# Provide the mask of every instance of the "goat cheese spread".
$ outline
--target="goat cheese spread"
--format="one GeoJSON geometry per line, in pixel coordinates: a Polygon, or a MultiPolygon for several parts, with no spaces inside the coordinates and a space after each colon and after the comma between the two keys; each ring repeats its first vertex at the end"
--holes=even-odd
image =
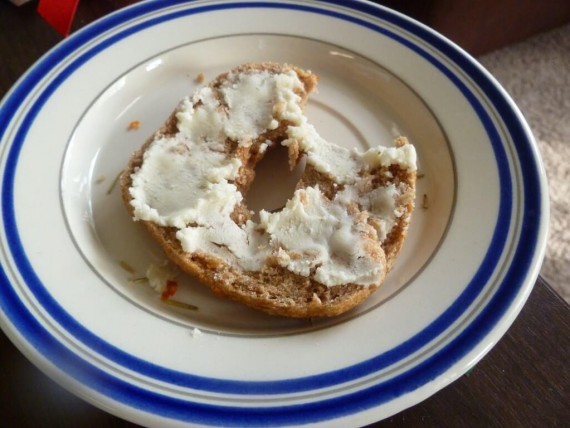
{"type": "MultiPolygon", "coordinates": [[[[247,271],[261,270],[270,256],[278,261],[279,265],[299,275],[308,276],[328,286],[350,283],[365,285],[375,284],[382,273],[381,259],[370,243],[385,240],[400,213],[395,209],[400,190],[395,183],[367,191],[362,178],[364,172],[395,164],[410,171],[416,171],[416,153],[411,143],[397,147],[376,147],[363,152],[347,149],[324,140],[306,118],[300,104],[303,85],[294,71],[276,73],[264,72],[229,74],[223,84],[215,90],[209,86],[199,89],[193,96],[182,101],[176,113],[177,133],[169,136],[158,134],[144,153],[142,165],[132,175],[131,194],[135,220],[142,220],[177,229],[176,236],[185,252],[205,252],[214,254],[247,271]],[[250,147],[260,136],[279,127],[281,123],[286,123],[284,146],[296,145],[314,169],[328,175],[340,189],[331,201],[317,186],[298,189],[284,207],[276,212],[261,211],[258,223],[251,220],[239,225],[231,217],[244,198],[235,182],[244,166],[239,158],[228,155],[226,143],[232,141],[245,148],[250,147]],[[367,217],[375,218],[374,237],[366,223],[367,217]],[[356,203],[360,210],[350,209],[356,203]]],[[[262,141],[258,150],[261,154],[271,145],[271,141],[262,141]]]]}

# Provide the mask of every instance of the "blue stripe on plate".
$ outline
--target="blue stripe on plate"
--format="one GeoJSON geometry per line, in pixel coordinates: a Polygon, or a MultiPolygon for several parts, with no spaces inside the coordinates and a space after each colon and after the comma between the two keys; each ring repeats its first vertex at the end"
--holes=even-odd
{"type": "MultiPolygon", "coordinates": [[[[271,394],[300,392],[338,384],[376,372],[402,359],[429,343],[461,315],[479,294],[497,267],[497,260],[504,250],[512,212],[512,186],[506,154],[498,133],[485,109],[474,94],[442,63],[419,46],[379,25],[335,11],[321,9],[315,6],[261,2],[249,3],[228,3],[204,6],[188,10],[179,10],[138,23],[104,40],[74,60],[48,86],[37,99],[17,133],[9,153],[2,190],[2,207],[7,238],[16,264],[28,286],[49,313],[75,337],[92,349],[119,364],[149,377],[187,387],[209,391],[239,394],[271,394]],[[496,156],[501,183],[501,203],[492,243],[481,266],[460,297],[433,323],[407,342],[370,360],[336,371],[298,379],[269,382],[246,382],[193,376],[150,364],[106,343],[79,324],[54,301],[34,272],[19,238],[13,207],[13,183],[19,154],[29,127],[47,100],[65,79],[98,53],[130,35],[166,21],[215,10],[252,7],[280,8],[322,14],[363,26],[393,39],[425,58],[449,78],[470,102],[487,131],[496,156]]],[[[117,379],[79,358],[53,338],[20,301],[3,272],[1,280],[6,286],[0,295],[0,305],[20,333],[44,356],[82,383],[120,402],[164,416],[201,423],[267,425],[298,423],[327,419],[357,412],[391,400],[416,389],[444,372],[485,338],[508,310],[525,283],[536,252],[541,220],[541,180],[532,141],[507,99],[475,63],[447,41],[397,14],[366,4],[324,0],[374,16],[410,32],[438,50],[454,63],[481,88],[503,119],[514,141],[524,175],[524,200],[523,229],[516,248],[515,258],[493,298],[470,325],[441,351],[400,376],[369,388],[331,400],[325,400],[295,407],[278,406],[265,409],[252,409],[194,404],[151,393],[117,379]]],[[[18,106],[47,72],[73,52],[105,32],[142,15],[187,2],[179,0],[141,3],[112,15],[86,28],[54,49],[31,70],[7,98],[0,113],[0,133],[4,132],[18,106]]]]}

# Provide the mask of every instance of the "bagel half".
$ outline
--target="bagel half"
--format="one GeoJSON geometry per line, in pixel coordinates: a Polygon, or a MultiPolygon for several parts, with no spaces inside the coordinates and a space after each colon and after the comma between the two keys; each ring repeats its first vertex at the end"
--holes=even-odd
{"type": "Polygon", "coordinates": [[[393,147],[377,147],[362,153],[336,146],[323,140],[301,112],[318,81],[317,75],[286,64],[260,63],[242,65],[220,76],[181,102],[162,127],[133,154],[120,181],[122,198],[134,220],[141,221],[174,263],[218,294],[271,314],[301,318],[339,315],[361,303],[383,283],[403,244],[414,206],[416,172],[414,148],[403,138],[398,138],[393,147]],[[287,147],[291,167],[306,157],[306,167],[294,193],[282,210],[270,213],[262,210],[256,223],[243,198],[255,176],[255,166],[269,149],[277,143],[287,147]]]}

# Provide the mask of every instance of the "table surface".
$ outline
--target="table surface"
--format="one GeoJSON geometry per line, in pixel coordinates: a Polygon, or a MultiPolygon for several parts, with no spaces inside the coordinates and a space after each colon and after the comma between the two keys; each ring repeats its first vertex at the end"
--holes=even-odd
{"type": "MultiPolygon", "coordinates": [[[[434,427],[482,426],[491,427],[565,427],[570,419],[570,307],[543,280],[539,278],[523,310],[507,333],[473,370],[423,402],[384,421],[374,424],[375,427],[407,427],[411,426],[434,427]]],[[[0,383],[0,419],[9,426],[28,427],[129,427],[135,425],[108,414],[77,398],[56,384],[31,364],[0,331],[0,365],[2,376],[0,383]]],[[[0,97],[4,95],[23,72],[27,69],[44,53],[60,41],[61,37],[36,14],[34,2],[18,8],[6,1],[0,0],[0,97]]],[[[81,0],[74,24],[74,31],[116,8],[134,2],[126,0],[81,0]]]]}

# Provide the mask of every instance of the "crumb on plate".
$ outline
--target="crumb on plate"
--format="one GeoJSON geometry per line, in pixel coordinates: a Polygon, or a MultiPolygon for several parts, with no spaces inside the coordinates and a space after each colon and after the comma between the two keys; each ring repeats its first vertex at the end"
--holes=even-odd
{"type": "Polygon", "coordinates": [[[202,72],[201,72],[197,74],[195,78],[195,82],[201,84],[205,81],[205,74],[202,72]]]}
{"type": "Polygon", "coordinates": [[[139,120],[134,120],[130,122],[128,126],[128,130],[131,131],[139,129],[141,124],[139,120]]]}

